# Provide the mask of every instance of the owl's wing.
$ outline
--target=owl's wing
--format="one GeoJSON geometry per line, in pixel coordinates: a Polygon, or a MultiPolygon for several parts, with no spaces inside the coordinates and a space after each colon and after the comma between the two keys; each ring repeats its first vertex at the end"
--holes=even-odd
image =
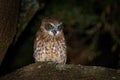
{"type": "Polygon", "coordinates": [[[38,42],[40,41],[40,31],[41,30],[37,31],[34,42],[33,50],[34,52],[33,56],[35,59],[35,56],[37,53],[38,42]]]}

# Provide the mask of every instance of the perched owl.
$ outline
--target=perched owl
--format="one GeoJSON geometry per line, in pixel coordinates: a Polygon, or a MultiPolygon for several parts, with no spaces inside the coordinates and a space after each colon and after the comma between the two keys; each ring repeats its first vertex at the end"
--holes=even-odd
{"type": "Polygon", "coordinates": [[[39,30],[38,31],[36,35],[36,37],[34,45],[34,53],[33,55],[35,59],[35,62],[50,61],[56,62],[57,63],[61,63],[65,64],[66,62],[67,57],[66,54],[66,45],[64,36],[63,32],[63,28],[62,23],[59,19],[51,17],[50,17],[43,19],[39,30]]]}

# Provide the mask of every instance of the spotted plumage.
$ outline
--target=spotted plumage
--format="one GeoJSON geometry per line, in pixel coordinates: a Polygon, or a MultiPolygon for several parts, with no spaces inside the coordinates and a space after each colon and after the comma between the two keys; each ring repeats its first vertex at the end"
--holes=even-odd
{"type": "Polygon", "coordinates": [[[58,63],[64,63],[65,65],[67,57],[66,54],[66,45],[64,37],[63,31],[62,27],[63,29],[62,23],[59,19],[55,18],[49,18],[51,17],[43,19],[39,30],[38,31],[36,35],[36,37],[34,45],[34,55],[33,55],[35,59],[36,62],[48,61],[52,61],[58,63]]]}

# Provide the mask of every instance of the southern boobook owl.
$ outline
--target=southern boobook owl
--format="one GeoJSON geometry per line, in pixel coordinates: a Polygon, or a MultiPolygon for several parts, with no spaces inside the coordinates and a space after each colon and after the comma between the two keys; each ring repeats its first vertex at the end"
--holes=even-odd
{"type": "Polygon", "coordinates": [[[35,62],[51,61],[58,63],[62,63],[65,64],[66,62],[67,57],[66,54],[66,45],[64,36],[63,32],[63,28],[62,23],[59,19],[51,17],[49,17],[44,19],[43,19],[39,30],[38,31],[36,35],[36,38],[34,44],[34,53],[33,55],[35,59],[35,62]]]}

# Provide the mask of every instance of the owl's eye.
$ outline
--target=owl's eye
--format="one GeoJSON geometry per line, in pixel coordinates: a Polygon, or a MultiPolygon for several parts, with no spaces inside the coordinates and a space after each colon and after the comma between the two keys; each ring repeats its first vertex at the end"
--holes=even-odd
{"type": "Polygon", "coordinates": [[[63,29],[63,26],[61,25],[59,25],[58,28],[59,31],[63,29]]]}
{"type": "Polygon", "coordinates": [[[51,24],[46,24],[45,27],[46,30],[50,30],[54,28],[51,24]]]}

